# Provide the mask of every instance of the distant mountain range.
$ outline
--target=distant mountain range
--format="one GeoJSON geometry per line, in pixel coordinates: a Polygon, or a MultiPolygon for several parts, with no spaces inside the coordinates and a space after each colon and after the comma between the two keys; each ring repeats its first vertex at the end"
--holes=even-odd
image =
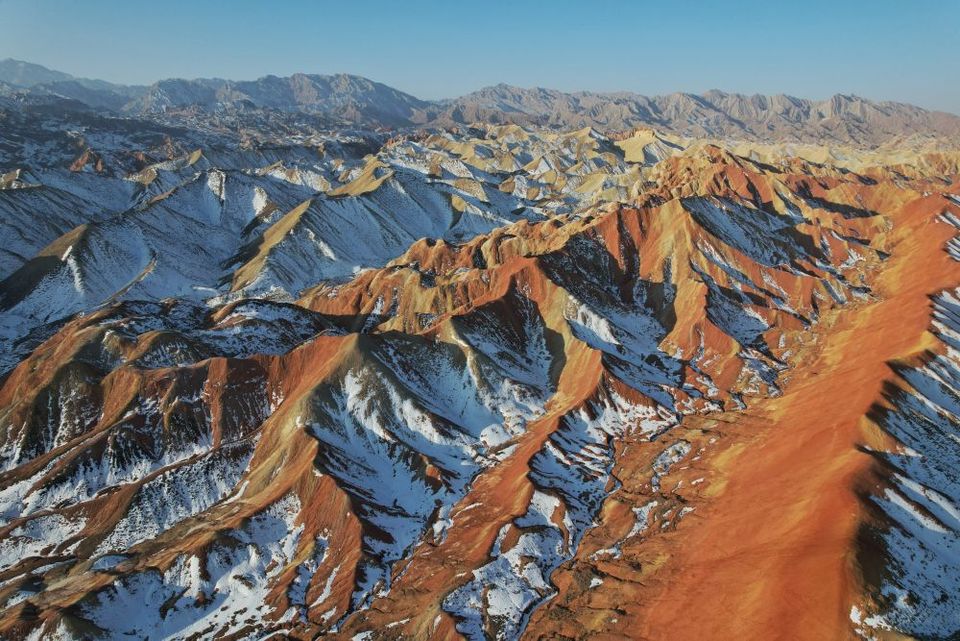
{"type": "Polygon", "coordinates": [[[267,76],[249,82],[217,79],[165,79],[148,86],[128,86],[72,76],[34,64],[8,59],[0,62],[0,95],[9,97],[56,98],[74,100],[96,109],[178,125],[186,118],[246,115],[261,113],[304,114],[329,121],[331,126],[356,126],[393,129],[465,125],[476,122],[562,128],[592,127],[610,133],[644,126],[683,136],[733,139],[858,145],[872,148],[893,141],[932,139],[954,145],[960,142],[960,116],[895,102],[876,102],[841,93],[821,102],[787,96],[742,95],[713,91],[700,95],[681,93],[650,97],[632,93],[564,92],[541,88],[522,88],[501,84],[452,99],[428,101],[362,77],[346,74],[327,75],[295,74],[288,77],[267,76]]]}
{"type": "Polygon", "coordinates": [[[594,94],[495,86],[452,100],[426,101],[361,77],[304,75],[248,81],[170,79],[138,88],[73,77],[25,62],[0,62],[0,640],[67,641],[241,639],[523,641],[527,639],[960,640],[960,140],[957,116],[842,95],[819,103],[782,96],[594,94]]]}

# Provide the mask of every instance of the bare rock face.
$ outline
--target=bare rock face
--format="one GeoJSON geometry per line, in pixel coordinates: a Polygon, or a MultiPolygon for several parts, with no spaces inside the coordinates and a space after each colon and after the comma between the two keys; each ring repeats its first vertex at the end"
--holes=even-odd
{"type": "Polygon", "coordinates": [[[86,135],[0,149],[10,166],[0,184],[0,636],[8,639],[221,638],[464,639],[949,637],[958,633],[958,397],[960,154],[910,143],[876,149],[781,145],[778,133],[877,142],[912,124],[949,141],[951,120],[916,109],[840,97],[824,103],[720,94],[651,99],[495,88],[437,107],[356,77],[296,76],[241,83],[195,81],[154,87],[139,98],[145,112],[187,102],[202,106],[177,127],[83,111],[51,113],[8,102],[11,139],[58,131],[51,123],[84,117],[86,135]],[[385,133],[272,127],[229,132],[204,111],[226,100],[296,114],[336,102],[336,118],[518,123],[581,127],[557,130],[499,124],[385,133]],[[631,128],[612,137],[599,128],[631,128]]]}

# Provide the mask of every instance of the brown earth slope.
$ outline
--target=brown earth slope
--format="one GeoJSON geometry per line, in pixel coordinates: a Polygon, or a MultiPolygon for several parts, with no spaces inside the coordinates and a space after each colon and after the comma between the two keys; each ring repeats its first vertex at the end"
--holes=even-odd
{"type": "Polygon", "coordinates": [[[652,532],[632,546],[624,546],[622,559],[597,561],[590,555],[608,546],[623,529],[621,504],[630,503],[632,491],[642,493],[643,459],[620,458],[618,475],[625,488],[612,496],[598,528],[588,535],[575,560],[554,576],[561,594],[534,616],[525,638],[668,639],[858,639],[850,620],[851,607],[863,600],[863,572],[876,573],[876,568],[861,568],[858,535],[864,521],[870,519],[861,495],[875,486],[875,461],[863,446],[881,447],[885,437],[867,415],[892,373],[888,363],[915,358],[936,343],[930,332],[931,295],[959,283],[960,267],[943,249],[956,230],[936,220],[943,203],[920,198],[895,213],[888,246],[892,255],[874,282],[875,301],[843,309],[822,320],[819,334],[803,352],[781,397],[756,402],[746,411],[686,422],[688,438],[704,453],[666,478],[692,514],[674,528],[652,532]],[[603,577],[603,584],[590,592],[577,588],[576,578],[584,574],[603,577]]]}
{"type": "MultiPolygon", "coordinates": [[[[954,230],[939,217],[960,215],[956,182],[923,168],[846,170],[794,158],[770,165],[703,144],[645,170],[635,201],[503,226],[459,244],[423,238],[386,266],[308,288],[295,304],[243,299],[207,309],[177,300],[113,303],[67,322],[0,380],[0,634],[8,638],[257,638],[274,634],[299,639],[685,639],[850,638],[861,615],[880,616],[898,604],[887,586],[899,560],[883,533],[896,524],[875,498],[911,474],[880,454],[907,450],[876,404],[893,404],[889,363],[927,362],[953,334],[930,335],[930,295],[958,284],[960,273],[944,247],[954,230]]],[[[902,599],[917,618],[927,615],[928,598],[951,606],[950,578],[920,572],[924,594],[902,599]]],[[[935,514],[949,544],[949,509],[920,507],[935,514]]],[[[892,617],[888,626],[909,634],[922,628],[892,617]]],[[[948,409],[953,390],[925,392],[948,409]]]]}

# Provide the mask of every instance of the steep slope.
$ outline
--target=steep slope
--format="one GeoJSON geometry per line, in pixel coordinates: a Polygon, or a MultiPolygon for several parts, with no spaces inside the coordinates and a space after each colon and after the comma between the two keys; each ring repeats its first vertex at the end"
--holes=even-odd
{"type": "MultiPolygon", "coordinates": [[[[618,475],[625,483],[612,498],[575,560],[552,577],[561,593],[532,620],[530,636],[673,638],[886,638],[885,632],[897,631],[920,638],[950,638],[958,630],[953,599],[956,571],[950,547],[957,541],[957,528],[939,531],[940,541],[932,546],[916,501],[934,500],[939,510],[949,510],[953,500],[927,489],[882,463],[881,451],[890,447],[890,456],[909,456],[915,474],[932,466],[939,471],[952,456],[950,414],[929,406],[916,415],[909,408],[918,406],[901,398],[883,410],[872,406],[891,393],[889,361],[897,369],[936,342],[926,331],[930,321],[929,294],[956,282],[960,273],[942,249],[955,230],[936,220],[942,211],[957,211],[951,200],[915,193],[898,207],[886,247],[892,253],[872,285],[876,297],[821,317],[822,333],[807,338],[782,397],[754,402],[746,411],[687,421],[683,438],[690,443],[688,456],[651,487],[649,457],[621,457],[618,475]],[[928,415],[941,420],[909,440],[888,426],[909,411],[912,421],[928,415]],[[888,479],[902,485],[900,490],[884,490],[888,479]],[[940,454],[930,450],[932,442],[947,448],[940,454]],[[890,515],[878,514],[876,500],[890,515]]],[[[942,482],[930,481],[925,471],[923,481],[944,492],[942,482]]],[[[940,393],[953,395],[949,381],[940,393]]]]}
{"type": "MultiPolygon", "coordinates": [[[[820,545],[824,527],[836,521],[813,519],[805,530],[783,512],[793,508],[785,488],[797,493],[796,507],[832,513],[828,497],[846,497],[848,506],[857,503],[856,483],[846,482],[834,486],[810,470],[839,471],[829,463],[833,450],[807,455],[811,468],[796,463],[798,441],[773,432],[769,416],[753,422],[751,408],[739,428],[740,416],[688,419],[650,446],[645,435],[615,434],[612,497],[601,514],[598,529],[588,532],[573,564],[563,563],[571,555],[569,543],[541,541],[550,551],[543,563],[538,563],[529,538],[511,531],[536,532],[539,524],[533,506],[558,520],[564,506],[534,501],[526,514],[520,504],[513,527],[502,513],[503,498],[524,492],[512,476],[496,489],[470,496],[463,502],[485,499],[491,510],[477,506],[447,536],[455,542],[413,560],[377,613],[352,619],[345,635],[395,624],[385,638],[449,635],[453,626],[468,638],[515,638],[525,625],[525,617],[546,597],[550,603],[534,614],[529,637],[661,638],[768,637],[772,628],[791,636],[810,634],[810,638],[853,636],[849,610],[860,586],[857,570],[847,583],[810,570],[820,563],[840,573],[856,546],[852,538],[826,537],[838,555],[810,555],[809,563],[796,556],[809,545],[820,545]],[[727,482],[721,477],[704,486],[704,459],[715,450],[726,471],[734,454],[746,479],[716,513],[715,524],[690,533],[691,542],[673,537],[668,545],[660,545],[658,532],[697,527],[713,496],[723,492],[727,482]],[[764,455],[760,464],[749,458],[760,428],[770,434],[783,458],[764,455]],[[785,593],[811,594],[803,600],[759,597],[766,580],[773,584],[782,578],[785,593]],[[449,582],[462,585],[464,568],[475,568],[474,579],[440,602],[449,582]],[[706,557],[695,565],[668,559],[693,555],[706,557]],[[703,618],[683,617],[695,603],[703,618]],[[671,591],[660,598],[649,585],[653,583],[671,591]],[[769,521],[771,513],[778,514],[773,531],[761,525],[769,521]],[[778,572],[760,566],[756,572],[748,569],[768,560],[778,572]],[[729,542],[735,551],[717,550],[718,541],[729,542]],[[524,580],[511,586],[510,569],[524,580]],[[811,490],[812,482],[825,482],[828,489],[811,490]],[[823,605],[839,617],[826,620],[823,605]],[[744,616],[727,618],[730,607],[744,616]],[[776,478],[789,474],[792,480],[781,483],[776,478]],[[559,564],[548,582],[545,575],[559,564]],[[761,612],[752,618],[747,607],[761,612]],[[734,425],[719,430],[729,420],[734,425]],[[825,632],[825,621],[834,626],[825,632]]],[[[832,187],[867,202],[886,201],[892,219],[903,227],[886,248],[903,250],[911,261],[923,260],[913,242],[935,248],[947,237],[942,229],[900,245],[916,233],[916,225],[929,225],[950,201],[940,197],[921,197],[925,186],[896,194],[853,183],[832,187]]],[[[821,324],[808,331],[785,330],[774,342],[785,350],[783,359],[798,367],[782,371],[783,378],[804,380],[804,363],[817,354],[820,331],[830,338],[838,312],[819,308],[821,324]]],[[[799,394],[817,407],[823,402],[824,387],[796,390],[788,385],[786,395],[774,401],[748,400],[748,407],[787,406],[799,394]]],[[[870,463],[857,449],[855,435],[851,441],[831,440],[857,468],[870,463]]],[[[555,480],[544,480],[537,457],[532,458],[526,473],[537,490],[544,485],[556,491],[555,480]]],[[[799,414],[821,439],[832,423],[806,420],[814,412],[809,405],[796,405],[799,414]]],[[[685,189],[715,191],[718,177],[731,178],[730,172],[707,173],[700,187],[688,184],[685,189]]],[[[840,399],[849,396],[849,390],[834,377],[819,379],[840,399]]],[[[876,308],[874,293],[856,302],[856,295],[846,305],[858,310],[876,308]]],[[[916,263],[903,259],[890,274],[906,275],[916,263]]],[[[562,478],[585,461],[566,457],[562,478]]],[[[933,268],[929,274],[949,281],[958,275],[933,268]]],[[[840,317],[874,318],[853,310],[839,312],[840,317]]],[[[883,305],[895,315],[905,297],[883,305]]],[[[857,520],[842,521],[850,534],[856,532],[857,520]]],[[[933,557],[949,564],[949,553],[937,551],[933,557]]],[[[874,218],[873,237],[887,225],[874,218]]],[[[919,571],[919,576],[936,581],[936,572],[919,571]]],[[[744,273],[730,270],[725,277],[740,280],[744,273]]],[[[854,414],[853,429],[870,401],[854,414]]],[[[869,399],[877,388],[863,387],[863,396],[869,399]]],[[[860,246],[846,260],[859,262],[860,246]]],[[[921,608],[917,616],[925,621],[932,613],[921,608]]],[[[927,285],[920,281],[912,292],[922,292],[927,285]]],[[[711,316],[708,306],[707,317],[714,325],[721,316],[711,316]]],[[[733,335],[744,328],[728,325],[733,335]]],[[[708,351],[703,361],[717,361],[708,351]]],[[[925,317],[922,302],[916,318],[925,317]]],[[[604,416],[594,408],[588,416],[604,416]]],[[[708,335],[706,346],[717,341],[708,335]]]]}
{"type": "MultiPolygon", "coordinates": [[[[881,430],[869,479],[881,480],[862,500],[870,516],[861,524],[859,554],[871,589],[866,598],[851,607],[850,618],[867,634],[901,631],[915,637],[947,637],[960,631],[960,606],[956,599],[960,568],[958,564],[958,479],[954,462],[958,454],[958,366],[956,342],[958,328],[956,280],[940,276],[933,284],[945,288],[932,297],[933,324],[923,336],[920,350],[913,350],[888,362],[894,375],[885,383],[882,396],[871,408],[868,417],[881,430]]],[[[926,273],[956,274],[957,266],[938,256],[939,265],[927,265],[926,273]]],[[[960,198],[952,196],[955,206],[944,213],[944,222],[959,230],[957,214],[960,198]]],[[[950,260],[957,261],[956,236],[950,242],[950,260]]]]}
{"type": "Polygon", "coordinates": [[[562,134],[535,134],[514,128],[493,128],[468,135],[439,134],[388,139],[378,135],[324,134],[299,144],[239,150],[222,143],[115,177],[102,160],[119,151],[102,147],[103,156],[86,152],[80,158],[97,158],[95,167],[75,161],[70,170],[12,171],[0,181],[0,226],[8,239],[0,254],[0,342],[8,347],[0,359],[3,371],[71,314],[90,311],[113,300],[160,300],[169,296],[218,304],[248,296],[292,301],[303,289],[323,280],[344,281],[360,270],[385,264],[423,236],[461,242],[517,220],[541,220],[602,202],[627,198],[641,176],[612,141],[589,130],[562,134]]]}
{"type": "MultiPolygon", "coordinates": [[[[284,269],[292,277],[317,276],[296,301],[208,299],[204,308],[178,290],[174,300],[116,302],[68,321],[27,352],[0,386],[0,565],[0,631],[11,638],[262,636],[278,631],[296,638],[493,638],[600,633],[603,602],[581,604],[616,576],[637,585],[634,545],[647,552],[647,527],[677,537],[693,529],[712,504],[686,505],[691,460],[718,465],[775,433],[752,428],[752,418],[804,394],[805,371],[831,335],[853,317],[864,325],[907,302],[916,319],[921,280],[898,300],[890,289],[941,236],[927,231],[944,210],[959,214],[940,177],[882,179],[793,160],[776,165],[754,162],[712,145],[680,151],[651,140],[672,156],[635,176],[632,204],[604,203],[595,184],[567,210],[522,197],[541,214],[506,224],[506,217],[448,240],[419,239],[382,266],[336,282],[316,267],[284,269]],[[720,420],[737,420],[746,409],[742,440],[706,428],[720,420]]],[[[334,248],[315,203],[381,198],[416,165],[468,205],[497,204],[487,185],[522,178],[553,186],[549,202],[576,192],[577,178],[608,166],[619,147],[590,131],[550,138],[504,127],[480,137],[393,141],[376,159],[359,159],[326,200],[296,199],[296,190],[330,175],[294,170],[219,175],[197,156],[186,182],[173,166],[144,181],[151,205],[127,218],[175,215],[226,230],[262,218],[261,237],[243,257],[234,293],[242,294],[249,274],[281,273],[282,259],[312,235],[334,248]],[[293,202],[255,213],[252,206],[282,197],[250,199],[264,174],[293,202]]],[[[744,453],[741,482],[731,477],[715,505],[756,501],[781,486],[754,482],[765,469],[744,453]]],[[[649,615],[644,602],[619,599],[611,625],[649,615]]],[[[107,242],[120,235],[93,222],[68,240],[77,248],[96,232],[107,242]]],[[[148,276],[126,291],[159,299],[148,276]]],[[[655,555],[660,539],[649,537],[652,552],[665,573],[676,560],[655,555]]],[[[399,220],[414,209],[407,203],[383,211],[399,220]]],[[[795,441],[777,438],[778,452],[795,452],[795,441]]],[[[798,492],[828,477],[808,473],[798,492]]],[[[907,622],[889,614],[885,624],[907,630],[907,622]]],[[[921,567],[912,590],[930,579],[921,567]]],[[[733,541],[757,523],[745,519],[733,541]]]]}

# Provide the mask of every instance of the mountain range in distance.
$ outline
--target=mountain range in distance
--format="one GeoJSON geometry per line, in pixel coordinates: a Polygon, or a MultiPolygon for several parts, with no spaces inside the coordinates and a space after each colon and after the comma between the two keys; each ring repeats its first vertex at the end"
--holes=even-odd
{"type": "Polygon", "coordinates": [[[270,75],[249,82],[218,79],[164,79],[147,86],[123,85],[76,77],[35,64],[11,59],[0,61],[0,99],[38,101],[64,99],[98,110],[177,126],[199,116],[229,118],[231,123],[266,114],[304,114],[329,127],[350,126],[391,129],[462,126],[473,123],[504,124],[562,129],[590,127],[607,133],[648,127],[673,135],[754,141],[852,145],[874,149],[887,144],[953,146],[960,142],[960,116],[896,102],[876,102],[843,93],[818,101],[786,96],[745,95],[712,90],[700,95],[680,93],[649,97],[629,92],[564,92],[542,88],[520,88],[501,83],[452,99],[424,100],[378,82],[350,74],[319,75],[298,73],[284,78],[270,75]]]}
{"type": "MultiPolygon", "coordinates": [[[[960,640],[960,117],[842,95],[819,102],[781,96],[593,93],[492,86],[456,99],[428,101],[355,75],[297,75],[250,80],[163,80],[149,86],[116,85],[13,60],[0,62],[0,641],[227,640],[367,641],[702,640],[960,640]]],[[[94,40],[79,20],[67,22],[73,33],[94,40]]]]}

